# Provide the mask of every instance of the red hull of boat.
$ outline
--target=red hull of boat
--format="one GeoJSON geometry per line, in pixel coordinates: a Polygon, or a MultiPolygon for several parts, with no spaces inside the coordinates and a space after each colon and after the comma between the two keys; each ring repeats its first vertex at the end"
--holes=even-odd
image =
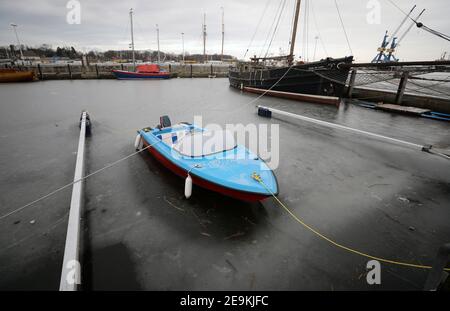
{"type": "MultiPolygon", "coordinates": [[[[198,177],[190,173],[193,183],[194,184],[206,189],[240,200],[250,202],[256,202],[260,201],[269,197],[268,195],[261,194],[234,190],[208,181],[198,177]]],[[[147,149],[151,155],[167,168],[173,172],[181,177],[186,178],[187,176],[187,172],[173,163],[168,159],[162,155],[155,149],[151,147],[147,149]]],[[[144,147],[146,147],[150,144],[144,141],[144,147]]]]}
{"type": "Polygon", "coordinates": [[[170,77],[170,73],[166,72],[134,72],[119,70],[112,70],[112,72],[118,80],[119,79],[169,79],[170,77]]]}
{"type": "Polygon", "coordinates": [[[9,82],[26,82],[33,81],[34,79],[34,72],[32,71],[20,71],[12,69],[0,69],[0,83],[9,82]]]}

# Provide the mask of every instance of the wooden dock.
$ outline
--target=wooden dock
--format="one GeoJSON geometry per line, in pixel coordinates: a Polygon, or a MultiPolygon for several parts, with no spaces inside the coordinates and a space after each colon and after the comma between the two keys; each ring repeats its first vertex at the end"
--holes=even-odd
{"type": "MultiPolygon", "coordinates": [[[[396,104],[398,106],[405,106],[418,108],[440,112],[450,114],[450,100],[446,98],[443,98],[430,95],[423,95],[408,93],[404,93],[401,104],[396,104]]],[[[395,104],[396,92],[391,90],[385,90],[373,89],[366,87],[354,87],[351,98],[375,102],[391,103],[395,104]]]]}
{"type": "Polygon", "coordinates": [[[430,73],[441,73],[450,71],[450,61],[415,61],[411,62],[364,63],[342,64],[342,68],[347,67],[351,67],[350,77],[345,86],[345,96],[348,98],[354,98],[367,101],[389,103],[400,106],[406,106],[424,109],[426,111],[421,111],[408,108],[402,108],[385,106],[380,109],[398,112],[417,114],[426,113],[430,110],[438,113],[450,114],[450,92],[440,89],[433,89],[429,83],[418,85],[417,80],[430,81],[437,81],[441,89],[443,83],[448,83],[447,78],[443,79],[424,78],[422,75],[430,73]],[[393,86],[377,85],[381,82],[389,82],[391,79],[393,86]],[[410,82],[411,86],[406,87],[410,82]]]}
{"type": "Polygon", "coordinates": [[[426,109],[414,107],[397,105],[393,104],[379,103],[375,105],[375,109],[378,109],[387,111],[400,113],[414,115],[421,116],[422,114],[431,112],[431,110],[430,109],[426,109]]]}

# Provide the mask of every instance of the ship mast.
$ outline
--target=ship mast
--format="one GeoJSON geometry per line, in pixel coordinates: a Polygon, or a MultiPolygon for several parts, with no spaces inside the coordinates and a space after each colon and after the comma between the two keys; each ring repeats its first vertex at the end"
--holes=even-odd
{"type": "Polygon", "coordinates": [[[223,63],[224,47],[224,9],[225,8],[221,7],[222,11],[222,41],[221,56],[221,60],[223,63]]]}
{"type": "Polygon", "coordinates": [[[132,56],[133,66],[133,70],[134,72],[136,67],[135,60],[135,55],[134,42],[133,25],[133,10],[131,7],[130,11],[130,15],[131,33],[131,40],[132,56]]]}
{"type": "Polygon", "coordinates": [[[23,52],[22,50],[22,46],[20,42],[19,37],[17,33],[17,30],[16,29],[18,25],[16,24],[12,23],[10,24],[14,31],[16,37],[20,52],[21,58],[22,61],[24,58],[23,52]]]}
{"type": "Polygon", "coordinates": [[[158,64],[160,64],[160,49],[159,34],[159,28],[158,24],[156,24],[157,38],[157,47],[158,51],[157,52],[158,64]]]}
{"type": "Polygon", "coordinates": [[[290,49],[290,53],[288,56],[288,64],[291,66],[294,60],[294,52],[297,29],[297,26],[299,17],[301,0],[296,0],[296,4],[294,22],[292,31],[292,35],[290,49]]]}

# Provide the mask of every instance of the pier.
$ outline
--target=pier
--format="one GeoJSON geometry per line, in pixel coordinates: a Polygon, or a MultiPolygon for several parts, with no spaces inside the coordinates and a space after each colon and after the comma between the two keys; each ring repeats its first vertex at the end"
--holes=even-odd
{"type": "MultiPolygon", "coordinates": [[[[403,93],[402,100],[402,105],[405,106],[420,108],[426,110],[431,110],[445,113],[450,114],[450,99],[448,98],[438,96],[419,94],[411,92],[403,93]]],[[[367,101],[371,101],[377,103],[396,103],[397,93],[396,91],[375,89],[371,88],[363,87],[354,87],[352,94],[352,98],[357,99],[361,99],[367,101]]],[[[402,112],[400,108],[398,112],[402,112]]]]}
{"type": "Polygon", "coordinates": [[[84,205],[84,190],[85,152],[85,147],[86,135],[91,132],[90,118],[87,112],[83,111],[80,118],[80,136],[78,144],[77,157],[75,164],[75,169],[68,222],[62,270],[61,274],[60,287],[60,291],[76,291],[81,283],[81,269],[79,253],[80,255],[80,236],[82,208],[84,205]]]}
{"type": "Polygon", "coordinates": [[[450,72],[450,61],[424,61],[420,62],[398,62],[376,63],[358,63],[344,66],[350,66],[352,70],[346,84],[345,97],[359,99],[380,104],[389,104],[392,111],[396,110],[401,113],[415,110],[406,107],[418,108],[433,111],[450,114],[450,88],[444,86],[450,83],[449,78],[439,79],[428,76],[434,73],[442,73],[450,72]],[[396,108],[391,104],[404,107],[396,108]]]}

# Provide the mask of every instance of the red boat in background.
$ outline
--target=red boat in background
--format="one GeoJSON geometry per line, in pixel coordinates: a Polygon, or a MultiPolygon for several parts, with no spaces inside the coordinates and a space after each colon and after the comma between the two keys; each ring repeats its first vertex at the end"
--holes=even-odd
{"type": "MultiPolygon", "coordinates": [[[[157,64],[144,64],[136,66],[136,62],[134,45],[133,26],[133,9],[130,9],[131,39],[132,56],[133,66],[135,69],[134,71],[114,70],[112,72],[117,79],[168,79],[171,77],[170,73],[164,70],[161,70],[160,66],[157,64]]],[[[158,57],[158,62],[159,64],[159,55],[158,57]]],[[[159,46],[159,40],[158,42],[158,48],[159,46]]],[[[159,54],[159,48],[158,50],[158,56],[159,54]]]]}
{"type": "Polygon", "coordinates": [[[33,71],[21,71],[11,68],[6,68],[4,69],[0,69],[0,83],[7,82],[25,82],[32,81],[36,78],[33,71]]]}
{"type": "Polygon", "coordinates": [[[136,66],[136,71],[113,70],[112,71],[114,75],[117,79],[170,79],[170,73],[164,70],[161,70],[159,65],[155,64],[145,64],[136,66]]]}

